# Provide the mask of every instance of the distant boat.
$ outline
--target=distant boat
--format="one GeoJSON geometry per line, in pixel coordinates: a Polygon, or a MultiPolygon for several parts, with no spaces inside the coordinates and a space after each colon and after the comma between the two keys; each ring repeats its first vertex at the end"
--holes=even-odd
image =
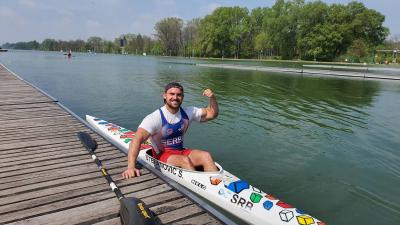
{"type": "Polygon", "coordinates": [[[2,49],[0,46],[0,52],[7,52],[9,50],[5,49],[2,49]]]}

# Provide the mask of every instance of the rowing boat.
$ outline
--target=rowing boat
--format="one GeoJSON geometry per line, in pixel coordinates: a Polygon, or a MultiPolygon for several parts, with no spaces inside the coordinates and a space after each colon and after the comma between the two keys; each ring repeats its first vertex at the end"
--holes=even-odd
{"type": "MultiPolygon", "coordinates": [[[[151,142],[145,142],[141,147],[137,161],[144,165],[147,165],[160,171],[164,176],[168,177],[193,192],[213,203],[242,220],[250,224],[254,224],[277,225],[281,224],[290,225],[324,225],[324,223],[300,210],[266,193],[242,180],[225,170],[216,162],[219,172],[204,172],[187,170],[163,163],[152,157],[151,142]]],[[[86,119],[91,126],[100,134],[127,153],[128,152],[129,144],[134,136],[135,132],[98,118],[92,116],[86,115],[86,119]]]]}

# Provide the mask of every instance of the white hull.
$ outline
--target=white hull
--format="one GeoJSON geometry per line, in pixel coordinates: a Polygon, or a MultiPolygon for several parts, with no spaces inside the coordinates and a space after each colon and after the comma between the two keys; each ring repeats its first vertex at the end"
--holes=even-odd
{"type": "MultiPolygon", "coordinates": [[[[139,154],[138,161],[143,164],[146,164],[159,170],[164,176],[168,177],[183,186],[195,193],[210,201],[237,217],[250,224],[256,224],[275,225],[279,224],[292,225],[308,225],[313,224],[320,225],[324,225],[324,223],[281,201],[241,180],[225,170],[218,164],[219,172],[203,172],[186,170],[163,163],[157,160],[151,156],[151,149],[149,145],[142,145],[142,149],[139,154]]],[[[86,120],[102,135],[113,141],[118,146],[123,146],[123,150],[127,153],[129,147],[129,143],[135,132],[133,132],[103,120],[86,115],[86,120]]]]}

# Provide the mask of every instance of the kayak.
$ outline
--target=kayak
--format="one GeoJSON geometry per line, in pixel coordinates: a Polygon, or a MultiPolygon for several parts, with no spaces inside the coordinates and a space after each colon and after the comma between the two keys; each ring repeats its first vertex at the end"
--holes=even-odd
{"type": "MultiPolygon", "coordinates": [[[[219,172],[207,172],[187,170],[164,163],[159,161],[152,156],[151,143],[147,140],[141,147],[137,161],[142,164],[155,168],[165,176],[173,180],[184,187],[206,199],[242,220],[250,224],[279,225],[279,224],[292,225],[325,225],[325,223],[294,207],[264,192],[225,170],[216,162],[219,172]]],[[[91,126],[101,135],[127,153],[129,148],[129,144],[136,133],[120,126],[92,116],[86,115],[86,119],[91,126]]]]}

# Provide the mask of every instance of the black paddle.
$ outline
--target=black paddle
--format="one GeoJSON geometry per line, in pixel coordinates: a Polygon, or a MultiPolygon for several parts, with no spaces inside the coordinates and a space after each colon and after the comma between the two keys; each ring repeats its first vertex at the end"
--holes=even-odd
{"type": "Polygon", "coordinates": [[[121,224],[126,225],[155,225],[156,223],[154,218],[151,212],[145,204],[139,199],[132,197],[125,198],[121,192],[103,166],[100,160],[96,156],[94,152],[97,148],[97,143],[92,139],[90,135],[84,132],[78,132],[78,137],[82,143],[86,148],[92,157],[93,161],[95,162],[112,189],[115,193],[117,197],[120,202],[120,212],[121,224]]]}

